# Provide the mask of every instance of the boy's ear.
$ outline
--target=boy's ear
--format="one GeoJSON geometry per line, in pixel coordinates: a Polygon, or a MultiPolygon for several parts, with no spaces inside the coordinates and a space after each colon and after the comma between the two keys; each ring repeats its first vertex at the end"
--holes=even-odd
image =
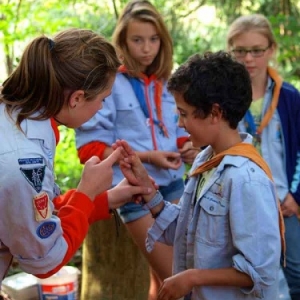
{"type": "Polygon", "coordinates": [[[222,118],[222,111],[219,105],[219,104],[216,103],[212,105],[211,116],[212,118],[216,118],[215,117],[219,119],[222,118]]]}
{"type": "Polygon", "coordinates": [[[85,101],[84,92],[83,90],[75,90],[70,96],[68,100],[68,105],[70,108],[74,108],[80,104],[85,101]]]}

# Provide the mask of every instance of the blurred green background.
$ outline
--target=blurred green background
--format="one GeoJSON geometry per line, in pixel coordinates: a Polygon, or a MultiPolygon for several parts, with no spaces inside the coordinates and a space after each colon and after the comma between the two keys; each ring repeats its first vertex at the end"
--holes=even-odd
{"type": "MultiPolygon", "coordinates": [[[[267,15],[272,25],[279,44],[276,66],[284,78],[300,88],[300,20],[299,16],[300,6],[300,0],[201,0],[197,1],[189,0],[153,0],[152,2],[164,16],[174,42],[174,63],[175,68],[192,54],[198,52],[221,50],[226,48],[226,31],[231,21],[242,14],[261,13],[267,15]]],[[[25,46],[31,39],[41,34],[50,36],[63,29],[71,27],[89,28],[101,34],[110,39],[119,13],[127,1],[123,0],[39,0],[0,0],[0,83],[14,69],[25,46]]],[[[74,131],[60,126],[61,138],[57,149],[55,169],[59,186],[64,191],[77,185],[82,169],[77,156],[74,139],[74,131]]]]}

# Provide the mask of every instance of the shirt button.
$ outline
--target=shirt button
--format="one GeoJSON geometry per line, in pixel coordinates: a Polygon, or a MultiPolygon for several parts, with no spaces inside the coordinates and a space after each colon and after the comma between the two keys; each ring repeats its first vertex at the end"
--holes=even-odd
{"type": "Polygon", "coordinates": [[[214,209],[213,205],[212,207],[211,205],[209,208],[210,211],[213,211],[214,209]]]}
{"type": "Polygon", "coordinates": [[[255,172],[254,168],[250,168],[251,172],[255,172]]]}

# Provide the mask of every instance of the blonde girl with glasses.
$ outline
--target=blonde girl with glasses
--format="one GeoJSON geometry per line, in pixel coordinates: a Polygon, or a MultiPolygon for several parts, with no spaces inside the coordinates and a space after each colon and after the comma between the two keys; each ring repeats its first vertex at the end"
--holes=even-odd
{"type": "Polygon", "coordinates": [[[300,227],[298,216],[300,201],[300,98],[299,91],[289,83],[284,82],[276,70],[270,66],[270,62],[274,57],[277,48],[277,44],[269,21],[263,15],[256,14],[238,17],[230,26],[227,37],[227,46],[237,60],[245,65],[251,77],[253,100],[250,107],[239,126],[240,131],[246,131],[253,136],[254,144],[270,167],[273,175],[284,218],[286,231],[285,235],[286,243],[286,265],[283,269],[288,283],[292,300],[300,298],[300,227]]]}
{"type": "MultiPolygon", "coordinates": [[[[173,50],[171,37],[161,15],[149,1],[141,0],[135,0],[127,3],[120,16],[113,35],[113,41],[119,53],[122,64],[117,75],[111,94],[106,100],[102,111],[98,112],[94,117],[76,131],[76,141],[80,160],[83,164],[93,154],[103,159],[112,152],[112,144],[118,139],[125,139],[137,153],[149,173],[153,177],[165,199],[171,202],[177,202],[183,193],[184,162],[192,162],[199,151],[193,148],[186,132],[177,126],[178,115],[174,98],[168,91],[166,87],[166,82],[170,75],[173,66],[172,59],[173,50]]],[[[145,248],[145,242],[147,231],[154,221],[149,211],[144,209],[140,204],[131,203],[121,207],[119,213],[125,225],[133,239],[151,265],[149,299],[156,299],[158,289],[163,280],[172,274],[172,248],[158,242],[153,253],[148,253],[145,248]]],[[[114,165],[114,186],[124,177],[118,165],[114,165]]]]}

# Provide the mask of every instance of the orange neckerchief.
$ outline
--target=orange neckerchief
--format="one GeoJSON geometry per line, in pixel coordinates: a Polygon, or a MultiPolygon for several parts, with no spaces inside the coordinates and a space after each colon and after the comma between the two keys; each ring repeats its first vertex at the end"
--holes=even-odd
{"type": "MultiPolygon", "coordinates": [[[[273,182],[272,175],[268,165],[261,156],[253,145],[246,143],[239,143],[226,150],[221,152],[210,159],[201,165],[195,170],[194,170],[190,176],[196,176],[215,167],[219,165],[219,164],[226,155],[237,156],[242,156],[248,158],[260,167],[273,182]]],[[[285,257],[285,253],[286,247],[284,234],[285,232],[285,228],[284,221],[279,201],[278,200],[279,220],[279,225],[281,241],[282,249],[285,257]]],[[[285,259],[284,257],[284,266],[285,264],[285,259]]]]}
{"type": "MultiPolygon", "coordinates": [[[[147,86],[152,82],[150,81],[154,81],[154,85],[155,95],[154,97],[157,115],[157,118],[160,123],[160,126],[165,136],[168,137],[168,133],[166,128],[163,122],[162,113],[162,99],[163,85],[163,81],[158,79],[155,74],[153,74],[149,77],[142,73],[140,73],[138,77],[144,80],[146,86],[147,86]]],[[[128,71],[125,65],[121,65],[118,70],[119,70],[119,72],[128,74],[128,71]]]]}
{"type": "Polygon", "coordinates": [[[272,100],[270,105],[265,115],[264,115],[260,125],[258,129],[257,130],[257,134],[261,134],[263,130],[268,124],[272,117],[277,107],[279,98],[280,90],[282,86],[283,81],[281,77],[279,75],[276,70],[271,67],[268,67],[267,70],[268,75],[274,80],[275,84],[272,100]]]}
{"type": "Polygon", "coordinates": [[[52,118],[50,119],[52,128],[55,135],[56,142],[56,146],[58,144],[60,137],[59,131],[58,128],[56,121],[52,118]]]}

